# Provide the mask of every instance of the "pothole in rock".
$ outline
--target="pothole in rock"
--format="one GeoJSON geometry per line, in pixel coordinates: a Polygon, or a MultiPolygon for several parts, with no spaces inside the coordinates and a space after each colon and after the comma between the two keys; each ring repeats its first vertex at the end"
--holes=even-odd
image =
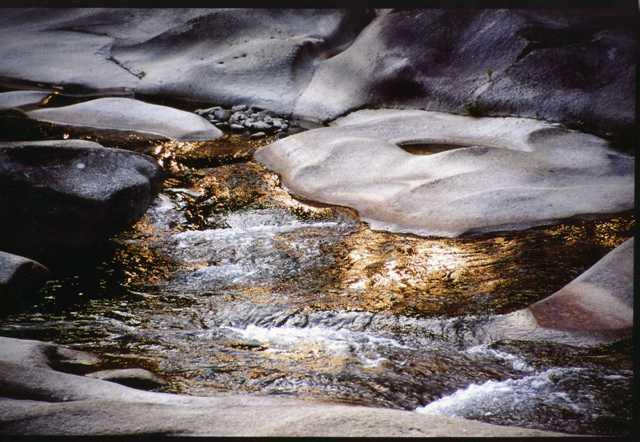
{"type": "Polygon", "coordinates": [[[430,155],[448,151],[457,149],[475,147],[479,149],[487,149],[478,146],[463,144],[456,144],[440,142],[405,141],[405,142],[396,143],[397,146],[409,153],[415,155],[430,155]]]}

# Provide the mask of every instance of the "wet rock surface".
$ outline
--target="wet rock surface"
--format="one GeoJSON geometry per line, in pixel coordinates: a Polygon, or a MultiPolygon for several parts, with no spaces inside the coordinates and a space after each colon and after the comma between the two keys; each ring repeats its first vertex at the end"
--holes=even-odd
{"type": "Polygon", "coordinates": [[[372,427],[378,435],[401,436],[448,436],[469,434],[482,435],[529,436],[561,436],[557,433],[491,425],[442,416],[428,418],[406,411],[365,408],[264,396],[231,395],[208,398],[145,392],[98,379],[66,373],[49,368],[56,354],[73,353],[73,350],[40,342],[0,338],[2,357],[2,379],[4,397],[0,401],[0,434],[57,435],[118,435],[141,434],[230,436],[271,435],[307,436],[311,435],[342,436],[360,436],[370,434],[372,427]]]}
{"type": "Polygon", "coordinates": [[[10,251],[25,251],[36,256],[53,248],[87,249],[133,223],[143,215],[158,189],[161,173],[155,161],[147,156],[118,149],[107,148],[93,142],[76,140],[61,140],[6,143],[0,144],[0,182],[4,192],[0,196],[0,202],[3,230],[0,241],[4,249],[10,251]]]}
{"type": "Polygon", "coordinates": [[[162,386],[166,384],[164,380],[147,370],[139,368],[130,368],[128,369],[119,369],[103,370],[89,373],[86,376],[91,378],[105,380],[134,388],[145,390],[151,390],[162,386]]]}

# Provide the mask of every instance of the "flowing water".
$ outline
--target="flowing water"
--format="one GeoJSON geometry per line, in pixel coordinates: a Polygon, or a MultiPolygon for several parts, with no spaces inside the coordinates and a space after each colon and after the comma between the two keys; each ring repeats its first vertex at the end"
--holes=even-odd
{"type": "Polygon", "coordinates": [[[48,340],[101,354],[105,367],[144,366],[170,381],[161,390],[198,395],[238,392],[284,395],[466,417],[487,422],[584,434],[626,435],[631,427],[632,346],[630,340],[592,348],[528,341],[492,340],[487,319],[517,310],[555,292],[633,234],[634,220],[631,213],[576,220],[526,230],[452,239],[429,238],[372,231],[351,210],[295,199],[280,186],[278,177],[250,159],[255,148],[271,140],[258,141],[229,136],[219,141],[202,143],[136,143],[128,139],[129,146],[153,154],[169,174],[160,195],[142,220],[89,257],[68,257],[58,260],[60,279],[47,284],[39,301],[0,320],[1,335],[48,340]]]}

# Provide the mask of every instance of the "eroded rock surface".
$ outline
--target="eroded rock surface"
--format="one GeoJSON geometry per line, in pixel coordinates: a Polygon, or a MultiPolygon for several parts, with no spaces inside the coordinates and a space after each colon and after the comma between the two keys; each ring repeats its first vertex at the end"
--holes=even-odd
{"type": "Polygon", "coordinates": [[[87,374],[86,376],[91,378],[104,380],[113,382],[134,388],[149,390],[165,385],[166,383],[163,379],[159,377],[147,370],[139,368],[128,368],[124,369],[117,369],[103,370],[87,374]]]}
{"type": "Polygon", "coordinates": [[[450,237],[472,232],[519,229],[581,214],[613,213],[633,208],[634,158],[609,150],[607,142],[599,138],[535,120],[510,118],[474,118],[427,111],[363,110],[336,121],[332,127],[315,129],[280,140],[256,152],[255,159],[282,175],[284,185],[294,193],[313,200],[355,208],[373,229],[450,237]],[[419,155],[406,152],[412,147],[400,148],[401,144],[422,146],[426,154],[432,148],[443,151],[429,155],[419,155]]]}
{"type": "Polygon", "coordinates": [[[516,115],[584,125],[602,134],[606,133],[630,131],[634,120],[634,57],[636,42],[633,25],[619,10],[603,14],[587,12],[520,10],[448,10],[428,9],[424,10],[400,10],[377,17],[348,49],[332,58],[321,62],[310,83],[296,103],[294,113],[324,120],[334,118],[352,109],[377,106],[398,106],[484,115],[516,115]]]}
{"type": "Polygon", "coordinates": [[[195,114],[168,107],[151,104],[129,98],[112,97],[101,98],[67,106],[34,110],[27,113],[30,118],[43,122],[66,126],[78,127],[86,129],[109,130],[121,132],[132,132],[152,137],[166,138],[184,141],[211,140],[222,136],[222,132],[203,118],[195,114]]]}
{"type": "Polygon", "coordinates": [[[0,71],[0,76],[87,89],[126,87],[138,92],[229,105],[240,103],[255,104],[279,113],[291,112],[295,100],[310,79],[317,60],[331,56],[353,40],[359,32],[373,17],[373,11],[300,9],[296,10],[240,9],[86,9],[26,9],[10,11],[0,19],[0,54],[4,61],[0,71]]]}
{"type": "Polygon", "coordinates": [[[572,11],[423,9],[419,10],[300,10],[188,9],[84,9],[19,9],[7,11],[0,20],[0,76],[11,79],[62,85],[69,90],[92,90],[108,88],[128,88],[139,93],[173,97],[228,106],[239,103],[255,104],[282,114],[328,120],[360,107],[396,106],[465,113],[534,117],[586,127],[602,135],[629,135],[634,123],[634,79],[636,38],[631,13],[613,9],[606,12],[572,11]]]}
{"type": "Polygon", "coordinates": [[[36,253],[49,248],[87,248],[129,225],[141,217],[157,192],[161,175],[158,165],[152,158],[125,150],[106,148],[96,143],[76,140],[0,143],[0,186],[4,190],[0,196],[0,217],[3,228],[0,242],[6,250],[23,250],[36,253]]]}

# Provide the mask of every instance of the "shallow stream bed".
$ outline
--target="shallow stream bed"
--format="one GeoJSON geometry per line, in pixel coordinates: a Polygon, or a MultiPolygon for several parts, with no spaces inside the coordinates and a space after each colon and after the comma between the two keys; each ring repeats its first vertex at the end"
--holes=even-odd
{"type": "Polygon", "coordinates": [[[57,271],[62,277],[44,287],[42,300],[0,319],[0,335],[52,341],[101,354],[105,367],[145,367],[169,380],[163,391],[202,395],[236,392],[284,395],[461,416],[493,423],[584,434],[628,435],[631,426],[632,348],[630,340],[592,349],[538,342],[491,340],[486,319],[520,309],[557,291],[633,234],[634,219],[631,213],[576,220],[526,230],[444,239],[371,231],[352,210],[295,199],[280,186],[278,177],[250,159],[254,150],[268,141],[229,136],[211,143],[132,143],[128,146],[155,156],[169,174],[162,191],[143,219],[89,257],[69,256],[59,260],[57,271]]]}

